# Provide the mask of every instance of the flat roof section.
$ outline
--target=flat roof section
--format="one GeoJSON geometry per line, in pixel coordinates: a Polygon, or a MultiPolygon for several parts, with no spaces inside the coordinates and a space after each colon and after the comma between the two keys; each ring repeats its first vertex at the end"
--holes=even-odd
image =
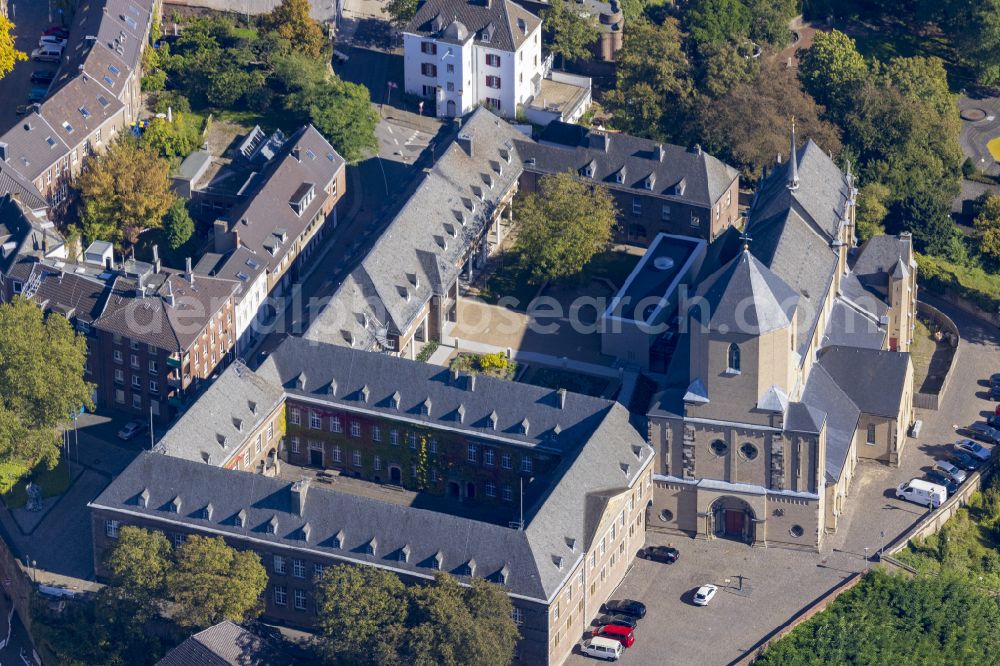
{"type": "Polygon", "coordinates": [[[707,247],[707,241],[697,238],[659,233],[619,290],[604,313],[604,317],[639,324],[650,324],[668,304],[680,283],[703,258],[707,247]]]}

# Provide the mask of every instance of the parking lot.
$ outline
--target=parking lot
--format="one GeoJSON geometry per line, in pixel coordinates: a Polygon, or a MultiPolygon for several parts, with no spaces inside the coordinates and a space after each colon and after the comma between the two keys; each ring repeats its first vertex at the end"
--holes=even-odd
{"type": "MultiPolygon", "coordinates": [[[[46,0],[9,0],[9,17],[15,25],[15,43],[17,48],[30,56],[31,51],[38,46],[38,39],[48,26],[58,21],[58,13],[54,20],[50,20],[50,3],[46,0]]],[[[58,63],[41,63],[33,61],[29,60],[16,63],[13,71],[0,80],[0,98],[6,101],[0,105],[0,132],[5,132],[17,122],[17,106],[27,104],[27,97],[32,87],[30,79],[32,72],[39,69],[54,70],[58,67],[58,63]]]]}
{"type": "MultiPolygon", "coordinates": [[[[637,559],[619,589],[611,596],[638,599],[647,605],[648,612],[635,631],[636,643],[623,654],[622,663],[727,665],[851,573],[866,569],[865,551],[873,561],[879,551],[927,515],[923,507],[895,498],[896,485],[929,471],[936,458],[948,455],[959,437],[954,426],[965,426],[993,412],[997,403],[988,399],[986,380],[990,373],[1000,371],[1000,330],[936,301],[931,303],[953,318],[964,340],[956,362],[956,376],[936,412],[918,410],[917,416],[924,421],[920,439],[908,439],[899,468],[861,461],[837,533],[827,536],[821,553],[792,551],[778,548],[754,548],[726,540],[701,541],[649,532],[647,545],[673,545],[681,551],[680,561],[671,565],[637,559]],[[690,602],[694,590],[709,582],[721,589],[707,607],[696,607],[690,602]]],[[[573,654],[566,664],[596,663],[581,654],[573,654]]]]}

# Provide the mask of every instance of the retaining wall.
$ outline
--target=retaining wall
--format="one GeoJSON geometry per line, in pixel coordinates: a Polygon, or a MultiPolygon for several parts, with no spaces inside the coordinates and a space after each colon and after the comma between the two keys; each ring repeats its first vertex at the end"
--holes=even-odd
{"type": "Polygon", "coordinates": [[[957,343],[951,361],[940,388],[936,393],[927,393],[915,391],[913,397],[914,407],[936,411],[939,409],[941,397],[945,394],[955,373],[958,358],[962,345],[962,341],[956,324],[946,315],[936,308],[922,301],[917,301],[917,313],[933,320],[943,331],[953,336],[957,343]]]}

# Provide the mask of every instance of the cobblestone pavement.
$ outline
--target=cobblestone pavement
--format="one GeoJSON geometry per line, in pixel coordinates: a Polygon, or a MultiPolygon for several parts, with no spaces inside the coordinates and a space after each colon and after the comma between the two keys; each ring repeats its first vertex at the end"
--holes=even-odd
{"type": "MultiPolygon", "coordinates": [[[[821,553],[750,547],[725,540],[701,541],[650,532],[648,543],[678,546],[682,556],[675,566],[636,560],[614,598],[631,597],[647,603],[648,613],[636,632],[636,644],[622,657],[622,663],[715,666],[729,663],[851,573],[866,569],[865,552],[874,560],[879,549],[893,541],[924,516],[923,508],[894,498],[893,490],[898,483],[923,474],[958,436],[954,426],[964,426],[992,412],[996,403],[987,399],[983,378],[1000,369],[1000,330],[923,293],[920,297],[951,316],[964,339],[956,360],[955,377],[937,412],[918,410],[917,417],[924,421],[920,439],[909,439],[898,469],[875,463],[860,463],[837,533],[827,536],[821,553]],[[690,604],[692,590],[707,582],[725,587],[706,609],[690,604]],[[733,588],[743,575],[748,593],[738,594],[733,588]]],[[[577,653],[566,664],[592,663],[577,653]]]]}

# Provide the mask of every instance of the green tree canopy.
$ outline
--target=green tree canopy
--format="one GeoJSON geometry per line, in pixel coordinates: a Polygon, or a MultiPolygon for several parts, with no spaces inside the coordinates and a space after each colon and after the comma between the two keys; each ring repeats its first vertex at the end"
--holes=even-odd
{"type": "Polygon", "coordinates": [[[171,109],[172,120],[154,117],[150,121],[141,138],[141,143],[154,149],[158,155],[167,158],[182,158],[186,157],[196,150],[201,143],[202,134],[201,129],[201,118],[193,114],[171,109]]]}
{"type": "Polygon", "coordinates": [[[395,27],[400,28],[406,25],[415,15],[418,4],[418,0],[389,0],[382,7],[383,12],[389,15],[390,21],[395,27]]]}
{"type": "Polygon", "coordinates": [[[16,49],[14,41],[13,30],[15,26],[6,16],[0,14],[0,80],[12,71],[15,65],[18,61],[23,61],[27,60],[27,54],[16,49]]]}
{"type": "Polygon", "coordinates": [[[994,262],[1000,262],[1000,195],[984,194],[977,202],[978,211],[974,221],[974,227],[978,235],[980,251],[994,262]]]}
{"type": "Polygon", "coordinates": [[[820,103],[831,109],[843,110],[868,76],[868,67],[864,59],[856,49],[854,40],[840,31],[833,30],[828,32],[817,31],[812,46],[801,54],[798,73],[804,88],[820,103]]]}
{"type": "Polygon", "coordinates": [[[681,34],[675,20],[669,19],[660,25],[641,20],[630,24],[624,35],[623,47],[616,56],[618,65],[616,87],[606,95],[605,104],[613,113],[615,127],[632,134],[655,139],[685,142],[689,115],[693,108],[696,97],[691,75],[691,67],[681,43],[681,34]]]}
{"type": "Polygon", "coordinates": [[[749,37],[751,22],[751,12],[741,0],[691,0],[684,11],[684,24],[691,37],[698,46],[709,44],[735,44],[749,37]]]}
{"type": "Polygon", "coordinates": [[[859,189],[856,212],[856,233],[860,242],[885,232],[883,222],[888,213],[886,202],[889,198],[891,193],[888,187],[878,181],[865,184],[859,189]]]}
{"type": "Polygon", "coordinates": [[[546,28],[551,34],[550,51],[561,58],[564,67],[566,60],[578,60],[590,56],[590,49],[599,36],[596,19],[589,13],[581,14],[570,0],[553,0],[550,9],[544,12],[542,17],[546,28]]]}
{"type": "Polygon", "coordinates": [[[548,280],[559,280],[578,275],[581,269],[594,255],[607,247],[611,241],[617,220],[616,206],[607,189],[599,185],[585,184],[570,173],[542,176],[539,186],[539,192],[526,195],[515,209],[515,222],[517,226],[516,250],[531,271],[531,279],[538,283],[548,280]]]}
{"type": "Polygon", "coordinates": [[[265,589],[268,578],[259,556],[252,551],[238,551],[227,545],[221,537],[211,538],[192,535],[175,550],[176,565],[167,575],[167,587],[170,598],[180,607],[175,617],[178,623],[186,627],[205,628],[226,619],[241,623],[258,616],[262,610],[260,598],[265,589]]]}
{"type": "Polygon", "coordinates": [[[789,23],[799,12],[799,0],[744,0],[750,12],[750,38],[757,43],[763,43],[779,47],[787,46],[791,38],[789,23]]]}
{"type": "Polygon", "coordinates": [[[17,481],[39,465],[54,467],[58,460],[61,438],[60,430],[81,407],[94,408],[90,397],[94,386],[83,379],[87,353],[86,338],[76,332],[65,317],[54,313],[46,316],[32,301],[17,296],[11,302],[0,305],[0,436],[0,491],[5,492],[17,481]]]}
{"type": "Polygon", "coordinates": [[[337,78],[311,89],[311,93],[301,98],[306,103],[311,121],[348,163],[356,163],[377,150],[378,146],[375,130],[378,123],[378,115],[371,104],[368,88],[362,85],[343,81],[337,78]]]}
{"type": "Polygon", "coordinates": [[[310,5],[309,0],[283,0],[269,13],[261,17],[262,28],[273,32],[289,42],[308,57],[319,59],[328,43],[321,27],[310,15],[310,5]]]}
{"type": "Polygon", "coordinates": [[[110,144],[105,152],[88,159],[87,167],[77,180],[81,195],[81,216],[84,234],[90,241],[99,239],[112,241],[119,245],[134,245],[141,230],[160,227],[164,215],[175,197],[170,190],[169,165],[152,147],[142,144],[130,137],[122,135],[110,144]]]}
{"type": "Polygon", "coordinates": [[[343,564],[327,568],[317,587],[317,611],[319,630],[317,645],[326,662],[332,664],[356,665],[390,663],[396,660],[387,657],[399,651],[398,640],[404,631],[409,611],[409,592],[397,575],[380,569],[343,564]]]}
{"type": "Polygon", "coordinates": [[[189,240],[194,232],[194,222],[187,209],[186,201],[178,196],[170,206],[164,219],[164,232],[170,249],[176,250],[189,240]]]}
{"type": "Polygon", "coordinates": [[[759,59],[748,57],[750,54],[747,48],[738,48],[730,44],[708,44],[699,48],[699,60],[696,70],[699,91],[712,98],[719,98],[737,85],[753,81],[759,70],[759,59]]]}
{"type": "Polygon", "coordinates": [[[135,598],[161,597],[165,591],[166,575],[172,564],[172,553],[170,544],[162,532],[149,530],[132,526],[125,526],[120,529],[118,540],[106,555],[105,564],[111,575],[111,584],[120,588],[129,596],[135,598]]]}

